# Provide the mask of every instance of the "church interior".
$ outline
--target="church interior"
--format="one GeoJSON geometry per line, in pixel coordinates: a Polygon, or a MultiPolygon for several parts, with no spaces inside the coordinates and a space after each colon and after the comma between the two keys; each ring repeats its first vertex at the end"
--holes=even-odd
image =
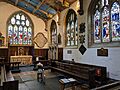
{"type": "Polygon", "coordinates": [[[120,28],[120,0],[0,0],[0,62],[0,90],[120,90],[120,28]]]}

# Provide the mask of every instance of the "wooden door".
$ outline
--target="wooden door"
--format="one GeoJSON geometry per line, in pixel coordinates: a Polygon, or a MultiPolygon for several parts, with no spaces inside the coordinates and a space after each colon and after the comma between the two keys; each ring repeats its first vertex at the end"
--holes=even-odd
{"type": "Polygon", "coordinates": [[[63,48],[58,48],[58,60],[63,60],[63,48]]]}

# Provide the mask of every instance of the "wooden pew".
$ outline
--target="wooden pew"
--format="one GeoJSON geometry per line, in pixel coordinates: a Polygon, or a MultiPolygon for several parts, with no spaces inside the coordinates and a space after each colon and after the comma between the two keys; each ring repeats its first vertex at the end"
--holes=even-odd
{"type": "Polygon", "coordinates": [[[12,62],[8,63],[10,67],[12,73],[13,72],[20,72],[19,66],[21,62],[12,62]]]}
{"type": "Polygon", "coordinates": [[[70,76],[75,78],[80,81],[80,83],[84,84],[88,84],[88,88],[93,88],[99,85],[96,84],[103,85],[106,83],[106,77],[107,79],[106,74],[106,67],[92,65],[77,63],[73,62],[75,63],[68,61],[62,61],[64,62],[60,61],[61,62],[57,61],[52,61],[51,64],[51,68],[52,70],[56,70],[62,73],[67,74],[70,76]]]}
{"type": "Polygon", "coordinates": [[[98,87],[91,89],[92,90],[110,90],[108,89],[113,90],[119,90],[120,88],[120,81],[116,81],[116,82],[111,83],[98,87]]]}
{"type": "Polygon", "coordinates": [[[6,71],[5,66],[6,65],[2,63],[0,66],[1,66],[1,81],[0,90],[18,90],[18,80],[14,80],[13,76],[11,72],[12,71],[6,71]]]}
{"type": "Polygon", "coordinates": [[[1,86],[4,84],[2,83],[6,81],[6,75],[5,70],[6,72],[5,67],[4,65],[1,65],[1,86]]]}

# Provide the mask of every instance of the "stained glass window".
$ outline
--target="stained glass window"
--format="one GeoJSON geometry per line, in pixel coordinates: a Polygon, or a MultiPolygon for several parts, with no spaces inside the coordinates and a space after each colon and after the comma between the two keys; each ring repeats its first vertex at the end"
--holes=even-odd
{"type": "Polygon", "coordinates": [[[113,42],[112,43],[116,41],[120,41],[120,3],[117,1],[111,0],[113,1],[107,0],[98,0],[98,3],[97,0],[95,4],[93,4],[95,9],[93,16],[94,20],[93,22],[94,28],[93,26],[94,30],[93,29],[94,33],[94,38],[91,33],[91,35],[88,35],[95,39],[93,39],[93,43],[97,44],[100,43],[98,44],[103,43],[109,43],[113,42]]]}
{"type": "Polygon", "coordinates": [[[68,12],[67,16],[66,17],[66,46],[77,46],[78,44],[78,26],[76,12],[75,14],[74,10],[70,9],[68,12]]]}
{"type": "Polygon", "coordinates": [[[112,32],[112,41],[120,41],[120,5],[116,2],[114,2],[111,9],[111,18],[112,32]]]}
{"type": "Polygon", "coordinates": [[[17,12],[19,13],[16,13],[13,15],[12,16],[9,20],[8,23],[8,34],[10,45],[32,45],[32,34],[33,36],[32,27],[33,27],[32,23],[30,19],[27,15],[22,12],[17,12]]]}
{"type": "Polygon", "coordinates": [[[55,21],[53,20],[52,19],[51,28],[51,41],[53,45],[57,43],[57,26],[55,21]]]}
{"type": "Polygon", "coordinates": [[[109,27],[109,11],[107,7],[104,7],[102,14],[102,41],[105,42],[109,42],[110,41],[109,32],[110,34],[109,27]]]}
{"type": "Polygon", "coordinates": [[[100,12],[97,10],[96,10],[94,18],[94,42],[97,43],[101,42],[101,35],[100,32],[101,34],[100,25],[100,12]]]}

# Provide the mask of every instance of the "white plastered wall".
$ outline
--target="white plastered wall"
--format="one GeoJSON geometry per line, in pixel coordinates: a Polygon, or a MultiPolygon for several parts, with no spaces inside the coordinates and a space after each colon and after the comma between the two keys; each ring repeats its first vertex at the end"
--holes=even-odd
{"type": "MultiPolygon", "coordinates": [[[[85,41],[84,45],[87,49],[87,50],[84,55],[81,55],[80,51],[79,53],[79,48],[81,44],[78,45],[78,48],[74,48],[74,49],[69,48],[69,49],[65,47],[65,22],[64,24],[66,15],[68,9],[65,9],[65,10],[61,12],[60,23],[61,24],[57,27],[59,27],[58,32],[60,32],[62,37],[62,44],[58,47],[62,47],[64,48],[63,51],[63,59],[66,60],[70,60],[74,59],[77,62],[90,64],[103,66],[107,67],[107,71],[109,74],[108,76],[115,79],[119,79],[120,81],[120,47],[115,47],[107,48],[108,50],[108,57],[103,57],[97,56],[97,49],[100,49],[98,48],[88,48],[88,23],[89,25],[88,20],[88,8],[91,0],[83,0],[84,3],[83,7],[84,11],[84,15],[79,16],[77,12],[78,18],[78,26],[81,23],[85,23],[86,27],[85,31],[84,35],[85,33],[85,41]],[[72,54],[67,54],[67,51],[70,50],[72,51],[72,54]]],[[[75,7],[77,3],[75,2],[69,9],[71,8],[75,10],[77,13],[76,7],[75,7]]],[[[49,22],[50,24],[50,21],[49,22]]]]}

